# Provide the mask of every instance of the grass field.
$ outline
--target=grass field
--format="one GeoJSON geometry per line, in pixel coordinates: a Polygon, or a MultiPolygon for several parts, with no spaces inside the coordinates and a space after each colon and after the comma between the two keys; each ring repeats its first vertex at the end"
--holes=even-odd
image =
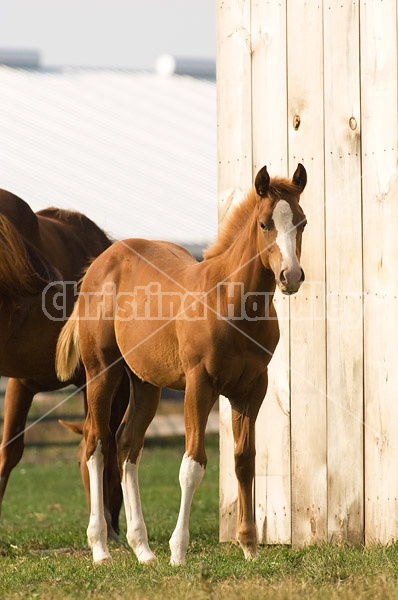
{"type": "Polygon", "coordinates": [[[286,547],[262,547],[258,561],[246,562],[235,544],[218,544],[218,453],[217,438],[209,436],[208,441],[209,467],[194,500],[191,521],[191,540],[186,567],[173,568],[169,564],[168,540],[176,522],[179,504],[178,471],[184,443],[178,439],[147,447],[141,463],[140,476],[142,500],[151,546],[159,560],[155,566],[140,566],[126,544],[111,544],[112,564],[94,566],[86,543],[87,512],[73,449],[48,451],[27,449],[23,463],[14,472],[7,491],[1,523],[0,562],[0,598],[37,598],[160,599],[170,598],[195,600],[203,598],[240,599],[340,598],[346,600],[362,598],[381,599],[398,598],[398,545],[368,548],[325,545],[296,550],[286,547]]]}

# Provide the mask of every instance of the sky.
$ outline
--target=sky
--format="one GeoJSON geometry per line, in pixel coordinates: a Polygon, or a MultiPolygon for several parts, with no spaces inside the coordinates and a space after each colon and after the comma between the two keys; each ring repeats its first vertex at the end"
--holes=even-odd
{"type": "Polygon", "coordinates": [[[0,0],[0,48],[40,50],[42,67],[71,66],[123,68],[153,70],[158,55],[171,54],[177,57],[215,59],[215,0],[0,0]]]}

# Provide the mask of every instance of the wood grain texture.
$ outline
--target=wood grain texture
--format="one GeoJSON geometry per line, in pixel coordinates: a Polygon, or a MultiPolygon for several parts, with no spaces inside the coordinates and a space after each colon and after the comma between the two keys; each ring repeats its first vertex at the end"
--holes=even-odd
{"type": "MultiPolygon", "coordinates": [[[[281,333],[281,338],[274,356],[269,366],[269,382],[266,397],[257,420],[256,429],[255,513],[259,543],[291,543],[290,472],[290,450],[289,329],[289,299],[276,291],[275,302],[281,333]]],[[[253,131],[253,176],[265,163],[271,176],[287,176],[287,140],[286,35],[286,2],[257,2],[252,2],[251,19],[252,43],[252,109],[253,131]]]]}
{"type": "MultiPolygon", "coordinates": [[[[302,260],[307,279],[300,292],[289,300],[277,294],[274,301],[281,321],[282,340],[270,365],[268,393],[258,419],[255,488],[255,509],[259,540],[263,543],[290,543],[298,545],[325,540],[337,542],[388,541],[398,538],[398,401],[398,274],[398,175],[397,0],[330,0],[326,3],[301,0],[217,2],[218,27],[219,218],[242,196],[258,169],[266,163],[271,174],[291,175],[300,160],[308,172],[308,185],[302,200],[309,224],[303,238],[302,260]]],[[[235,539],[237,491],[233,468],[233,444],[229,420],[229,403],[221,404],[221,539],[235,539]]]]}
{"type": "MultiPolygon", "coordinates": [[[[250,25],[250,0],[218,0],[216,6],[217,56],[217,132],[218,154],[218,204],[219,224],[244,191],[252,186],[252,129],[251,106],[251,48],[250,25]]],[[[237,509],[237,483],[234,470],[234,450],[229,400],[222,397],[220,401],[220,541],[228,541],[236,539],[237,509]]]]}
{"type": "Polygon", "coordinates": [[[328,465],[328,526],[329,538],[338,542],[345,540],[360,542],[363,538],[363,339],[362,316],[362,238],[361,215],[360,93],[359,18],[359,3],[336,1],[329,2],[324,18],[325,52],[325,165],[327,242],[326,247],[327,315],[328,465]]]}
{"type": "Polygon", "coordinates": [[[292,542],[294,546],[325,540],[327,531],[327,470],[326,453],[327,449],[326,412],[326,346],[324,284],[325,276],[324,171],[324,152],[323,29],[322,4],[295,0],[288,4],[288,82],[289,164],[292,173],[298,162],[303,162],[307,170],[308,184],[301,201],[309,223],[304,233],[301,263],[305,271],[306,280],[298,294],[291,298],[290,352],[291,360],[291,416],[292,506],[292,542]]]}
{"type": "Polygon", "coordinates": [[[397,139],[398,135],[397,114],[397,9],[395,0],[375,0],[361,5],[361,76],[362,128],[363,237],[364,267],[364,334],[365,436],[365,535],[368,542],[376,541],[387,543],[398,536],[398,401],[398,299],[398,239],[397,232],[398,216],[397,139]]]}

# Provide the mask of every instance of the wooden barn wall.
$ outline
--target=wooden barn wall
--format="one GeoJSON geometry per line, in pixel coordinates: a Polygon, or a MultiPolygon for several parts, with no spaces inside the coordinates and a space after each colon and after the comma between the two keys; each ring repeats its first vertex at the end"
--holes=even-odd
{"type": "Polygon", "coordinates": [[[361,2],[361,99],[362,133],[363,265],[364,318],[365,460],[365,540],[371,542],[375,540],[385,543],[398,536],[398,299],[398,233],[398,217],[397,142],[398,135],[397,116],[398,105],[397,90],[397,9],[396,0],[361,2]]]}
{"type": "MultiPolygon", "coordinates": [[[[309,222],[303,240],[302,262],[307,278],[299,293],[290,299],[276,293],[275,302],[281,325],[282,338],[270,366],[269,389],[258,419],[255,488],[255,510],[259,542],[300,545],[324,540],[357,542],[363,539],[385,543],[398,536],[398,306],[398,259],[397,96],[397,9],[395,0],[328,1],[282,0],[217,0],[217,52],[219,221],[250,186],[257,171],[266,163],[271,175],[292,175],[299,161],[307,168],[308,182],[302,201],[309,222]]],[[[220,540],[235,539],[237,512],[237,486],[234,473],[229,401],[221,398],[220,423],[220,540]]]]}

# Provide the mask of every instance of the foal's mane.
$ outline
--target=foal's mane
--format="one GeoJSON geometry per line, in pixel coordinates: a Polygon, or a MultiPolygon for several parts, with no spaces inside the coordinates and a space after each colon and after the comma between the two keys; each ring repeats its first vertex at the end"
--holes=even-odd
{"type": "MultiPolygon", "coordinates": [[[[233,206],[231,211],[227,215],[222,224],[216,241],[204,251],[204,259],[208,259],[219,255],[232,245],[236,238],[241,234],[247,223],[253,214],[258,203],[263,199],[259,197],[254,187],[249,192],[244,200],[238,206],[233,206]]],[[[282,198],[299,195],[300,191],[298,187],[288,179],[278,177],[274,177],[270,181],[268,193],[268,197],[275,202],[282,198]]]]}

